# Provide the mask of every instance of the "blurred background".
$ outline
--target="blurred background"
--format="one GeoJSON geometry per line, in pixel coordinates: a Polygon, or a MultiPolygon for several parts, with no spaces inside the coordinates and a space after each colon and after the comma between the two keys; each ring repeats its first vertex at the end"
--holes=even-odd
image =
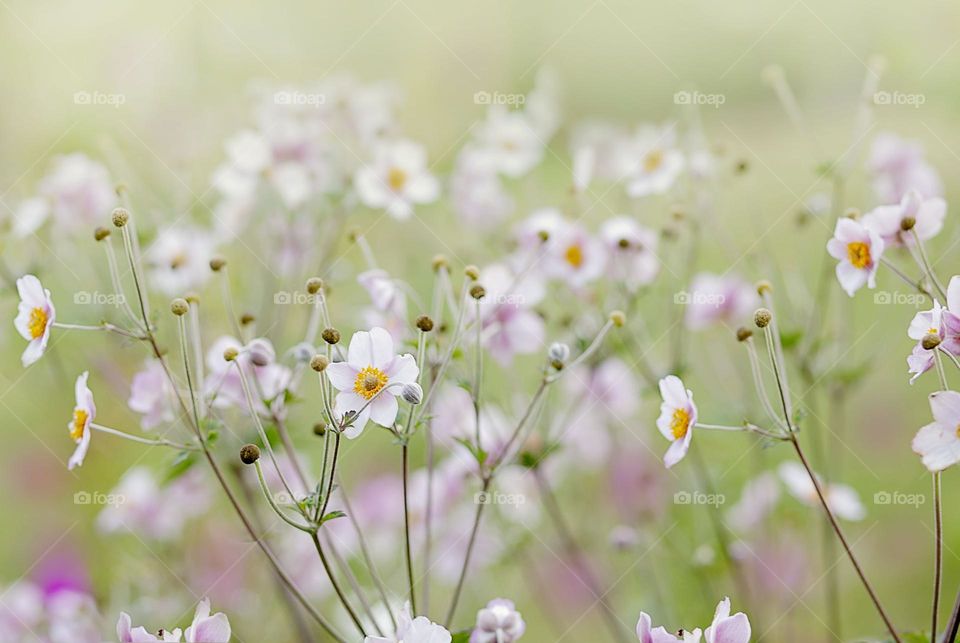
{"type": "MultiPolygon", "coordinates": [[[[0,33],[8,62],[0,68],[0,199],[5,219],[30,195],[56,155],[82,150],[128,187],[133,201],[159,221],[191,212],[203,219],[212,173],[223,157],[223,139],[251,122],[251,88],[304,84],[340,73],[393,82],[404,95],[399,115],[406,135],[425,144],[435,172],[446,175],[471,127],[485,114],[476,92],[527,93],[539,69],[550,68],[559,76],[563,122],[541,169],[514,185],[518,218],[539,206],[581,207],[570,198],[569,126],[589,116],[633,124],[682,118],[677,91],[721,95],[723,104],[701,106],[699,113],[707,138],[723,160],[722,188],[702,251],[701,268],[774,281],[785,308],[784,331],[803,329],[833,222],[801,215],[811,198],[832,189],[817,169],[840,159],[854,168],[838,209],[877,206],[862,171],[870,140],[882,130],[920,141],[943,180],[949,205],[960,164],[957,117],[960,100],[960,5],[951,2],[821,1],[726,3],[686,0],[671,3],[504,1],[465,4],[434,1],[235,3],[218,0],[158,4],[5,0],[0,5],[0,33]],[[875,105],[868,133],[852,147],[863,82],[880,56],[885,67],[877,90],[922,98],[875,105]],[[771,64],[782,67],[810,130],[798,133],[763,74],[771,64]],[[105,105],[82,96],[114,96],[105,105]]],[[[94,524],[100,508],[74,502],[76,491],[108,493],[132,463],[168,465],[137,446],[100,438],[82,469],[66,472],[72,445],[65,437],[75,372],[95,371],[99,413],[115,426],[136,425],[126,403],[128,382],[142,359],[102,334],[66,333],[54,350],[27,371],[18,362],[23,343],[9,323],[0,334],[0,477],[6,528],[0,529],[0,587],[25,577],[90,587],[109,623],[149,586],[157,602],[150,613],[178,617],[203,593],[220,594],[238,635],[285,627],[282,608],[263,609],[255,587],[231,599],[223,576],[249,544],[219,502],[221,521],[192,530],[192,548],[100,533],[94,524]]],[[[865,291],[852,301],[830,280],[828,334],[845,342],[821,368],[859,376],[841,405],[829,406],[829,391],[815,390],[804,402],[810,427],[831,426],[828,448],[839,476],[859,493],[868,517],[845,526],[893,620],[904,629],[928,628],[933,563],[931,478],[909,447],[914,432],[928,421],[932,374],[909,387],[905,359],[913,344],[905,335],[915,304],[880,305],[865,291]],[[921,494],[914,504],[885,503],[883,494],[921,494]]],[[[670,533],[646,533],[655,548],[638,564],[637,551],[618,554],[603,547],[619,518],[603,503],[619,485],[601,474],[592,481],[560,488],[564,506],[581,542],[595,544],[616,586],[616,611],[631,625],[642,608],[668,627],[708,623],[717,599],[736,590],[702,546],[713,538],[703,507],[671,506],[670,533]]],[[[841,551],[832,550],[841,601],[827,598],[819,515],[789,498],[781,501],[778,531],[769,533],[750,606],[733,596],[735,609],[751,609],[756,634],[768,641],[826,639],[827,605],[841,605],[845,641],[881,633],[881,625],[841,551]]],[[[502,234],[465,235],[448,207],[434,203],[406,224],[390,221],[369,228],[368,237],[382,264],[429,293],[429,258],[440,251],[482,265],[503,252],[502,234]]],[[[704,421],[733,423],[756,410],[746,360],[726,328],[689,336],[687,384],[695,391],[704,421]]],[[[2,253],[8,277],[33,270],[53,292],[61,319],[96,323],[89,310],[71,304],[69,293],[106,286],[101,254],[36,237],[17,241],[5,234],[2,253]]],[[[564,614],[570,595],[544,606],[521,580],[531,572],[517,562],[482,571],[483,589],[468,589],[460,613],[463,620],[496,594],[510,594],[528,621],[528,640],[591,640],[605,635],[596,614],[571,627],[564,614]]],[[[749,451],[722,435],[699,435],[719,492],[738,500],[745,480],[787,458],[781,449],[749,451]]],[[[239,308],[267,316],[275,344],[289,347],[306,322],[263,309],[277,283],[265,283],[244,243],[223,250],[238,267],[232,275],[239,308]]],[[[629,479],[670,502],[678,490],[701,488],[688,461],[667,478],[647,448],[640,451],[629,479]]],[[[960,491],[956,471],[943,478],[945,504],[944,615],[960,579],[960,517],[951,508],[960,491]]],[[[396,469],[395,453],[384,439],[352,454],[344,476],[358,480],[370,469],[396,469]]],[[[942,278],[954,275],[960,230],[950,211],[945,230],[928,248],[942,278]]],[[[676,283],[663,283],[639,308],[656,338],[671,318],[676,283]]],[[[658,454],[667,448],[654,427],[660,400],[645,390],[634,430],[658,454]]],[[[349,286],[363,262],[356,251],[325,277],[343,285],[342,311],[361,298],[349,286]]],[[[657,228],[670,222],[670,198],[648,200],[636,213],[657,228]]],[[[532,564],[549,586],[570,584],[534,545],[532,564]]],[[[312,406],[298,411],[296,441],[309,448],[312,406]]],[[[530,382],[537,367],[530,360],[503,382],[530,382]]],[[[7,278],[1,299],[11,321],[18,298],[7,278]]],[[[667,246],[661,258],[681,275],[685,257],[667,246]]],[[[227,328],[221,312],[208,316],[210,341],[227,328]]],[[[880,274],[880,289],[903,291],[890,274],[880,274]]],[[[622,194],[604,194],[612,210],[625,208],[622,194]]],[[[360,210],[356,225],[370,226],[375,214],[360,210]]],[[[650,346],[654,363],[669,348],[650,346]]],[[[599,208],[589,217],[595,225],[608,211],[599,208]]]]}

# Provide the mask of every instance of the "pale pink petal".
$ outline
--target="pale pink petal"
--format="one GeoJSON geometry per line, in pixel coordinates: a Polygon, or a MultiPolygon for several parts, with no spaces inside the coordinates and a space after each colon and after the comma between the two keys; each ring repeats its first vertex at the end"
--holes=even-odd
{"type": "Polygon", "coordinates": [[[335,362],[329,364],[324,372],[326,373],[332,385],[339,391],[352,391],[355,384],[359,369],[347,362],[335,362]]]}
{"type": "Polygon", "coordinates": [[[922,463],[931,471],[941,471],[960,461],[960,440],[957,436],[955,427],[945,427],[935,422],[921,428],[912,441],[912,448],[914,452],[922,456],[922,463]]]}
{"type": "Polygon", "coordinates": [[[412,383],[416,381],[419,374],[419,370],[414,357],[410,353],[394,357],[389,367],[385,371],[391,384],[398,383],[412,383]]]}
{"type": "Polygon", "coordinates": [[[718,624],[713,629],[711,639],[711,633],[708,629],[707,636],[707,640],[711,643],[748,643],[751,635],[751,627],[748,619],[746,615],[742,613],[737,613],[733,617],[727,618],[718,624]]]}
{"type": "Polygon", "coordinates": [[[929,397],[930,406],[934,419],[939,423],[947,427],[952,427],[955,431],[960,425],[960,393],[953,391],[940,391],[931,394],[929,397]]]}

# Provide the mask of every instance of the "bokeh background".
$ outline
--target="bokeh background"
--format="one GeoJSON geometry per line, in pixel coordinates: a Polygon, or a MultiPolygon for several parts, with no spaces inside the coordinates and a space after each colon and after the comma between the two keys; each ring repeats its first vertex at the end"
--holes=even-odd
{"type": "MultiPolygon", "coordinates": [[[[928,158],[943,176],[948,204],[956,194],[960,49],[960,6],[951,2],[823,1],[724,3],[688,0],[666,3],[620,1],[451,3],[434,1],[243,3],[216,1],[150,3],[2,1],[0,35],[7,63],[0,68],[0,199],[7,218],[59,153],[82,151],[102,161],[156,217],[206,212],[195,200],[206,192],[225,137],[249,122],[250,90],[256,83],[296,84],[347,71],[365,80],[392,79],[405,94],[401,116],[405,133],[425,144],[439,174],[450,170],[456,148],[485,109],[474,102],[475,91],[528,92],[538,68],[550,67],[561,79],[564,123],[542,168],[515,189],[521,214],[541,205],[571,206],[567,127],[588,115],[631,123],[678,119],[675,92],[696,90],[725,97],[722,105],[699,110],[708,136],[730,166],[703,253],[702,267],[776,281],[789,329],[803,327],[831,225],[816,219],[797,222],[806,199],[831,188],[815,169],[849,153],[864,79],[879,55],[886,62],[879,89],[924,97],[921,105],[876,105],[870,132],[845,160],[860,169],[872,135],[886,129],[924,142],[928,158]],[[813,135],[796,131],[762,75],[771,63],[784,68],[813,135]],[[122,94],[120,106],[76,104],[76,92],[122,94]]],[[[79,472],[68,473],[64,464],[72,449],[63,432],[72,406],[72,374],[109,365],[127,352],[100,335],[68,334],[47,358],[24,372],[19,363],[21,341],[9,323],[0,334],[0,478],[4,528],[0,528],[0,586],[22,577],[70,571],[91,582],[109,622],[123,606],[123,590],[112,585],[116,567],[138,569],[155,580],[156,596],[180,596],[185,606],[195,599],[178,578],[195,562],[133,538],[104,539],[92,525],[98,508],[73,503],[76,490],[107,492],[143,449],[102,439],[79,472]]],[[[875,304],[871,292],[850,302],[831,281],[830,334],[846,341],[825,369],[867,370],[834,418],[821,391],[811,394],[811,428],[823,417],[834,432],[828,447],[845,482],[858,490],[869,517],[847,529],[894,621],[907,630],[927,627],[932,568],[930,478],[908,446],[915,430],[928,421],[929,378],[908,387],[905,358],[912,345],[904,333],[915,307],[875,304]],[[876,504],[875,493],[923,493],[920,507],[876,504]]],[[[673,508],[678,525],[652,557],[657,570],[608,557],[611,569],[628,573],[617,591],[617,611],[631,624],[640,610],[656,611],[650,574],[657,574],[671,623],[707,623],[719,593],[734,591],[722,574],[711,580],[716,594],[705,593],[693,555],[711,536],[703,507],[673,508]]],[[[769,641],[820,639],[826,615],[819,517],[788,499],[782,518],[798,536],[781,541],[775,556],[800,565],[776,599],[758,609],[757,625],[769,641]]],[[[369,230],[369,241],[384,263],[421,285],[429,283],[429,257],[440,251],[477,264],[495,258],[503,247],[462,232],[448,208],[434,204],[405,225],[388,221],[369,230]]],[[[688,385],[695,390],[704,419],[735,423],[745,413],[756,413],[743,356],[725,329],[690,337],[688,385]]],[[[3,239],[4,268],[15,275],[33,269],[57,295],[106,284],[98,253],[65,252],[34,239],[17,243],[3,239]]],[[[527,617],[529,641],[555,640],[554,613],[538,606],[524,587],[520,565],[486,573],[485,590],[468,591],[461,615],[470,613],[492,594],[511,594],[527,617]]],[[[786,458],[785,452],[749,453],[723,435],[702,435],[719,490],[737,499],[744,480],[786,458]]],[[[561,491],[580,540],[604,543],[616,519],[599,509],[608,487],[587,483],[561,491]]],[[[845,638],[880,633],[880,624],[847,563],[837,551],[845,638]]],[[[948,605],[960,579],[960,518],[952,508],[960,490],[955,471],[944,474],[945,520],[944,596],[948,605]]],[[[129,358],[96,391],[102,415],[133,426],[124,386],[138,361],[129,358]]],[[[950,212],[945,232],[929,246],[934,264],[945,278],[956,272],[959,231],[950,212]]],[[[667,283],[640,308],[653,329],[668,322],[677,285],[667,283]]],[[[232,617],[238,634],[284,620],[265,600],[232,617]]],[[[240,269],[233,274],[241,308],[262,311],[264,283],[240,269]]],[[[646,392],[635,430],[658,452],[665,448],[654,428],[658,398],[646,392]]],[[[866,209],[875,204],[866,179],[854,172],[840,205],[866,209]]],[[[396,466],[388,444],[354,453],[356,468],[396,466]]],[[[677,489],[696,488],[690,468],[662,481],[666,503],[677,489]]],[[[653,226],[667,223],[670,202],[652,200],[640,212],[653,226]]],[[[274,314],[271,333],[290,342],[302,322],[274,314]]],[[[590,617],[564,636],[567,641],[606,636],[590,617]]],[[[58,301],[61,319],[89,316],[65,297],[58,301]]],[[[17,304],[11,282],[4,280],[2,301],[11,321],[17,304]]],[[[256,262],[239,246],[226,252],[252,272],[256,262]]],[[[332,277],[348,281],[361,262],[353,256],[332,277]]],[[[203,536],[234,544],[244,541],[237,529],[203,536]]],[[[666,251],[663,260],[682,274],[683,255],[666,251]]],[[[296,442],[310,445],[307,410],[296,442]]],[[[881,275],[881,289],[902,290],[889,275],[881,275]]],[[[609,194],[610,209],[623,207],[620,194],[609,194]]],[[[376,219],[370,212],[359,212],[359,226],[376,219]]],[[[660,466],[648,457],[637,468],[660,466]]],[[[654,359],[668,349],[651,346],[654,359]]]]}

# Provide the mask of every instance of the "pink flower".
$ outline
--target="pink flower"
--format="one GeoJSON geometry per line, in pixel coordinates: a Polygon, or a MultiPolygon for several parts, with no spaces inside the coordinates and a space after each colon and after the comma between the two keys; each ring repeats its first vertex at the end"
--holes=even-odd
{"type": "Polygon", "coordinates": [[[885,245],[879,234],[863,222],[844,217],[837,221],[834,236],[827,244],[827,250],[830,255],[841,262],[836,267],[836,274],[842,288],[851,296],[864,285],[874,289],[876,274],[885,245]]]}
{"type": "MultiPolygon", "coordinates": [[[[839,484],[826,484],[818,477],[818,481],[823,492],[827,505],[836,516],[845,520],[856,521],[862,520],[866,516],[866,512],[855,490],[847,485],[839,484]]],[[[790,493],[799,501],[809,506],[816,506],[820,504],[816,488],[805,468],[796,462],[783,462],[778,471],[780,476],[790,493]]]]}
{"type": "Polygon", "coordinates": [[[249,408],[238,368],[242,368],[254,399],[254,407],[259,415],[268,416],[273,412],[283,414],[283,394],[290,383],[292,376],[290,369],[275,361],[275,352],[272,344],[267,338],[255,338],[245,345],[233,337],[223,336],[215,341],[207,352],[206,360],[209,373],[204,383],[206,394],[217,409],[235,407],[249,413],[249,408]],[[234,363],[225,361],[223,355],[226,348],[239,349],[239,354],[234,363]]]}
{"type": "Polygon", "coordinates": [[[476,625],[470,636],[470,643],[512,643],[518,640],[525,632],[525,623],[521,615],[516,609],[514,603],[507,599],[498,598],[492,600],[482,609],[478,611],[476,625]]]}
{"type": "Polygon", "coordinates": [[[113,183],[106,168],[101,164],[80,153],[73,153],[56,158],[51,169],[41,181],[38,187],[39,194],[47,201],[51,212],[59,225],[69,230],[83,229],[96,223],[113,208],[117,200],[113,183]]]}
{"type": "Polygon", "coordinates": [[[372,164],[359,169],[354,178],[354,184],[359,198],[366,206],[377,209],[384,209],[395,219],[406,219],[412,214],[414,205],[434,202],[439,197],[439,182],[428,170],[426,153],[423,147],[413,142],[403,140],[392,143],[382,143],[376,150],[372,164]]]}
{"type": "Polygon", "coordinates": [[[675,465],[685,456],[691,441],[694,427],[697,421],[697,408],[694,403],[692,391],[685,389],[682,381],[674,375],[670,375],[660,380],[659,387],[663,401],[661,405],[661,413],[657,421],[657,426],[663,436],[672,442],[664,457],[664,462],[668,469],[675,465]]]}
{"type": "Polygon", "coordinates": [[[174,415],[172,408],[172,402],[174,398],[174,392],[160,362],[156,360],[149,360],[141,371],[133,376],[128,404],[130,409],[142,415],[141,420],[141,427],[145,430],[150,430],[163,423],[173,421],[174,415]]]}
{"type": "Polygon", "coordinates": [[[659,271],[660,263],[656,254],[658,241],[657,235],[654,231],[640,225],[632,217],[622,216],[606,220],[600,230],[600,236],[607,248],[610,259],[609,264],[609,275],[614,278],[625,281],[631,289],[651,283],[659,271]]]}
{"type": "Polygon", "coordinates": [[[513,210],[515,206],[514,200],[506,190],[489,155],[484,154],[468,147],[458,155],[455,169],[450,179],[450,195],[454,209],[464,223],[485,228],[493,227],[502,222],[513,210]]]}
{"type": "Polygon", "coordinates": [[[407,309],[406,299],[399,283],[391,277],[384,269],[372,269],[359,274],[357,278],[358,283],[369,293],[373,305],[378,311],[390,313],[397,317],[405,318],[407,309]]]}
{"type": "Polygon", "coordinates": [[[960,426],[960,393],[952,391],[940,391],[930,394],[929,401],[934,421],[922,427],[912,441],[912,450],[922,457],[922,463],[932,472],[941,471],[960,461],[960,436],[957,431],[960,426]]]}
{"type": "Polygon", "coordinates": [[[742,611],[730,616],[730,598],[724,598],[716,607],[714,618],[711,625],[704,632],[705,643],[748,643],[751,635],[751,628],[748,617],[742,611]]]}
{"type": "Polygon", "coordinates": [[[117,636],[120,643],[150,643],[157,642],[180,643],[182,634],[180,629],[168,630],[161,629],[158,633],[162,638],[149,633],[143,626],[132,628],[132,621],[130,615],[125,612],[121,612],[116,627],[117,636]]]}
{"type": "Polygon", "coordinates": [[[486,120],[478,127],[476,138],[477,153],[483,154],[492,167],[498,172],[507,176],[517,178],[527,173],[541,162],[545,143],[526,114],[519,111],[510,111],[499,105],[493,105],[488,112],[486,120]]]}
{"type": "Polygon", "coordinates": [[[211,616],[209,599],[205,598],[198,603],[192,623],[185,631],[185,643],[229,643],[231,636],[231,629],[228,619],[225,614],[219,612],[211,616]]]}
{"type": "Polygon", "coordinates": [[[873,188],[880,201],[886,203],[898,202],[912,188],[926,195],[937,196],[942,195],[942,185],[938,173],[923,159],[923,149],[919,142],[901,138],[891,133],[883,133],[875,137],[868,163],[868,167],[874,176],[873,188]]]}
{"type": "Polygon", "coordinates": [[[700,273],[692,279],[689,291],[678,293],[677,302],[686,304],[685,325],[692,330],[702,330],[716,323],[735,324],[748,317],[756,307],[757,301],[756,291],[748,282],[734,275],[719,275],[708,273],[700,273]]]}
{"type": "Polygon", "coordinates": [[[544,321],[532,308],[543,298],[543,286],[537,279],[527,276],[518,279],[511,270],[501,264],[494,264],[482,270],[480,280],[486,291],[486,295],[480,302],[480,315],[482,320],[484,345],[494,359],[503,366],[509,365],[515,355],[539,352],[542,348],[545,336],[544,321]]]}
{"type": "Polygon", "coordinates": [[[390,637],[366,636],[363,643],[450,643],[452,639],[450,632],[445,628],[432,622],[425,616],[412,617],[408,602],[397,615],[397,626],[395,634],[390,637]]]}
{"type": "Polygon", "coordinates": [[[913,230],[922,241],[926,241],[936,236],[942,229],[947,207],[945,201],[938,197],[924,199],[918,191],[910,189],[897,204],[880,206],[864,215],[863,222],[865,226],[874,230],[879,234],[887,246],[913,245],[913,233],[904,232],[900,224],[907,218],[914,220],[913,230]]]}
{"type": "Polygon", "coordinates": [[[692,631],[682,631],[682,639],[669,633],[664,627],[660,626],[656,628],[652,628],[651,616],[642,611],[637,624],[636,631],[640,643],[699,643],[701,636],[701,630],[698,628],[692,631]]]}
{"type": "Polygon", "coordinates": [[[412,354],[398,355],[394,353],[393,339],[385,329],[375,326],[369,332],[360,331],[354,334],[349,345],[347,361],[330,364],[325,371],[332,385],[339,391],[335,403],[335,412],[341,416],[351,410],[359,414],[345,431],[347,438],[355,438],[361,433],[368,420],[385,427],[392,426],[400,409],[396,397],[400,392],[400,385],[416,382],[420,371],[412,354]]]}
{"type": "Polygon", "coordinates": [[[781,492],[775,475],[769,472],[764,472],[744,485],[740,500],[728,511],[728,520],[732,527],[740,531],[746,531],[758,526],[774,507],[780,498],[781,492]]]}
{"type": "Polygon", "coordinates": [[[72,419],[67,425],[70,438],[78,445],[68,462],[68,469],[72,469],[82,464],[89,447],[91,432],[90,426],[96,415],[96,409],[92,392],[87,386],[88,372],[84,371],[77,379],[75,385],[75,406],[72,419]]]}
{"type": "Polygon", "coordinates": [[[38,360],[45,351],[49,340],[50,330],[55,320],[55,309],[51,298],[50,291],[43,288],[41,282],[33,275],[29,274],[17,279],[17,288],[21,300],[18,306],[18,314],[14,321],[15,327],[21,336],[28,341],[28,345],[22,354],[21,360],[24,367],[28,366],[38,360]]]}

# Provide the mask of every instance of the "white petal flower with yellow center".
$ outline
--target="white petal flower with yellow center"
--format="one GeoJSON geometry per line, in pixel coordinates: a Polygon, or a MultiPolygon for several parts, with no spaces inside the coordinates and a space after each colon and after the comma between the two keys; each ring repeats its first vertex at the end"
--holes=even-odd
{"type": "Polygon", "coordinates": [[[373,163],[358,170],[354,178],[354,184],[358,197],[364,205],[377,209],[384,209],[395,219],[408,219],[412,213],[414,205],[430,203],[438,198],[440,190],[438,179],[428,171],[426,152],[422,146],[410,141],[399,141],[383,144],[377,149],[373,163]]]}
{"type": "Polygon", "coordinates": [[[49,340],[50,330],[55,320],[55,310],[51,298],[50,291],[43,288],[38,278],[33,275],[25,275],[17,280],[17,288],[21,300],[18,309],[18,314],[14,322],[16,328],[20,335],[29,342],[21,357],[23,366],[28,366],[38,360],[44,352],[49,340]]]}
{"type": "Polygon", "coordinates": [[[697,408],[694,403],[692,391],[685,388],[681,379],[672,374],[660,380],[659,385],[661,395],[663,399],[661,406],[661,413],[657,421],[657,426],[660,431],[672,444],[664,456],[664,462],[668,469],[681,460],[685,455],[692,439],[693,429],[697,421],[697,408]]]}
{"type": "Polygon", "coordinates": [[[874,289],[876,282],[876,274],[885,245],[879,234],[871,227],[861,222],[848,218],[842,218],[837,221],[834,235],[827,244],[827,252],[839,262],[836,268],[836,275],[843,289],[851,296],[864,285],[874,289]]]}
{"type": "Polygon", "coordinates": [[[96,409],[92,392],[87,386],[88,372],[84,371],[77,379],[75,385],[75,406],[71,420],[67,425],[70,438],[78,445],[68,462],[68,469],[72,470],[82,464],[90,443],[91,425],[96,415],[96,409]]]}
{"type": "Polygon", "coordinates": [[[358,437],[368,420],[385,427],[393,426],[399,409],[397,398],[404,384],[415,384],[420,371],[412,354],[395,355],[393,339],[387,330],[375,326],[369,332],[361,331],[354,334],[351,340],[346,361],[329,364],[325,371],[331,383],[339,392],[336,397],[334,412],[341,417],[351,410],[358,414],[343,433],[349,438],[358,437]]]}

